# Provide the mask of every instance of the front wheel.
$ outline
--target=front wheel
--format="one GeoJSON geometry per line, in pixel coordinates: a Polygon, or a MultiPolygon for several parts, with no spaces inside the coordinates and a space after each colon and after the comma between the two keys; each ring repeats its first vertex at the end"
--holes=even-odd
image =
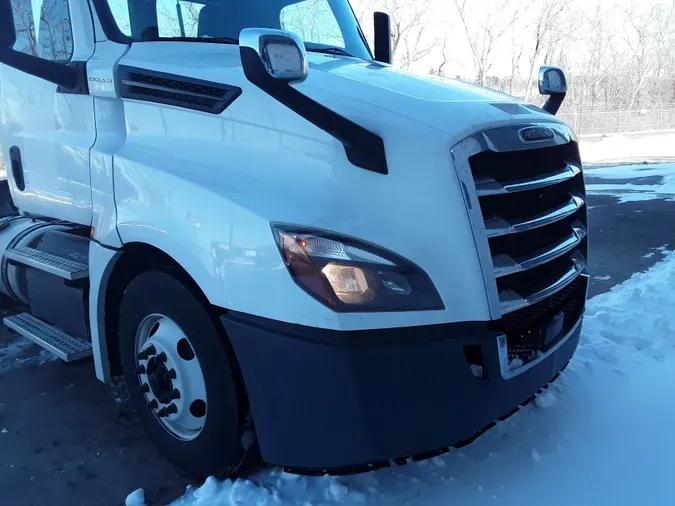
{"type": "Polygon", "coordinates": [[[168,459],[187,474],[199,478],[211,475],[229,475],[239,467],[243,458],[240,406],[234,376],[225,346],[208,312],[185,284],[165,272],[147,271],[137,276],[129,285],[123,297],[120,309],[119,346],[125,380],[139,416],[153,442],[168,459]]]}

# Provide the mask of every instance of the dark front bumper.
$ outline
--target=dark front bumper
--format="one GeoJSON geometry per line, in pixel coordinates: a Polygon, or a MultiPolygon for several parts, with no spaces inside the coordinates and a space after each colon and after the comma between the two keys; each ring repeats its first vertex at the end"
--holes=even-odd
{"type": "Polygon", "coordinates": [[[229,312],[222,320],[238,358],[248,394],[263,459],[272,464],[305,469],[342,469],[435,451],[470,438],[493,421],[505,415],[529,398],[556,375],[570,360],[578,344],[581,327],[578,323],[538,363],[510,378],[499,350],[499,337],[483,323],[467,323],[351,332],[329,331],[276,322],[229,312]],[[474,357],[478,346],[482,352],[483,377],[474,376],[467,358],[467,348],[474,357]]]}

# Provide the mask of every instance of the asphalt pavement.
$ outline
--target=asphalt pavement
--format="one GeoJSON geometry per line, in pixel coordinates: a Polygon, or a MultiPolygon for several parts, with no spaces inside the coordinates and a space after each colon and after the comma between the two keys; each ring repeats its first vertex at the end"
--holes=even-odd
{"type": "MultiPolygon", "coordinates": [[[[164,460],[146,437],[120,388],[114,389],[95,380],[92,362],[70,365],[51,360],[48,354],[1,326],[0,337],[0,504],[15,506],[62,505],[111,506],[123,504],[127,494],[137,488],[144,487],[149,506],[165,504],[181,495],[190,481],[164,460]]],[[[591,296],[596,295],[627,279],[635,272],[646,270],[663,257],[663,251],[675,248],[675,202],[652,200],[630,203],[618,203],[614,197],[589,195],[591,296]]],[[[588,171],[587,182],[593,182],[592,171],[588,171]]]]}

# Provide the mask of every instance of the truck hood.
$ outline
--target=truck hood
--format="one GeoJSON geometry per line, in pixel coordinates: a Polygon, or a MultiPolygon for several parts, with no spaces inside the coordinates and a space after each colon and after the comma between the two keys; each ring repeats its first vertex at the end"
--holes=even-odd
{"type": "Polygon", "coordinates": [[[396,70],[386,65],[365,62],[361,60],[313,53],[309,53],[310,71],[307,81],[298,87],[311,97],[313,89],[354,100],[396,113],[429,125],[459,138],[490,125],[516,119],[524,121],[535,120],[556,121],[553,117],[539,108],[509,95],[458,80],[432,76],[423,77],[396,70]]]}
{"type": "MultiPolygon", "coordinates": [[[[377,118],[373,117],[374,107],[429,126],[449,135],[458,141],[478,130],[501,124],[538,121],[560,122],[556,118],[536,107],[511,96],[479,86],[456,80],[429,76],[423,77],[399,71],[383,64],[351,58],[309,52],[308,56],[310,65],[309,76],[304,83],[294,85],[298,90],[351,119],[377,131],[377,118]]],[[[211,44],[199,44],[184,42],[147,42],[134,44],[119,63],[123,64],[239,86],[245,89],[251,85],[243,75],[238,46],[211,44]]],[[[114,78],[110,71],[103,73],[90,63],[87,67],[91,77],[113,82],[114,78]]]]}

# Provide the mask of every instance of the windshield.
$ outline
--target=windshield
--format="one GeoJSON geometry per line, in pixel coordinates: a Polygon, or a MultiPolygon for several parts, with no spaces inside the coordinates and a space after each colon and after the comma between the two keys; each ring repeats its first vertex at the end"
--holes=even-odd
{"type": "Polygon", "coordinates": [[[364,59],[372,59],[348,0],[198,0],[194,1],[174,0],[108,0],[113,17],[121,32],[139,42],[162,40],[181,40],[186,41],[236,43],[243,28],[263,28],[282,29],[296,33],[304,40],[307,50],[349,55],[364,59]]]}

